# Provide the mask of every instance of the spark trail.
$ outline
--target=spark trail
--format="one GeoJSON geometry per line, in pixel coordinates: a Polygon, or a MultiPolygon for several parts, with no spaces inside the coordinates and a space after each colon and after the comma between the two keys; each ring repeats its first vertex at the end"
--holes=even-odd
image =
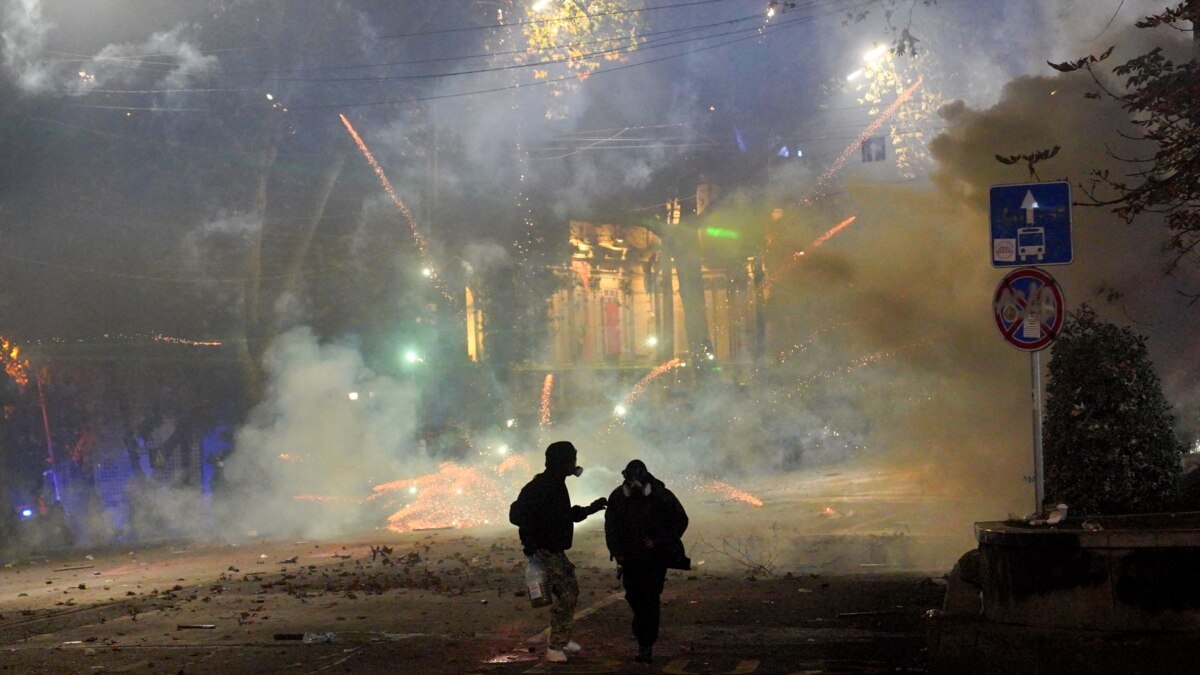
{"type": "Polygon", "coordinates": [[[647,385],[665,373],[682,365],[681,359],[674,358],[656,367],[634,385],[630,392],[625,399],[625,405],[630,405],[638,399],[644,391],[647,385]]]}
{"type": "Polygon", "coordinates": [[[856,216],[850,216],[826,232],[815,240],[807,247],[793,254],[793,259],[797,260],[804,255],[807,250],[815,249],[824,243],[851,224],[856,220],[856,216]]]}
{"type": "Polygon", "coordinates": [[[551,425],[551,410],[554,381],[554,375],[551,373],[545,376],[543,383],[540,404],[540,425],[543,429],[551,425]]]}
{"type": "MultiPolygon", "coordinates": [[[[339,114],[340,119],[357,146],[376,174],[384,190],[398,211],[402,214],[410,228],[415,243],[418,249],[422,262],[428,269],[436,269],[432,262],[426,241],[420,232],[417,224],[410,211],[397,194],[378,161],[344,114],[339,114]]],[[[453,298],[442,282],[440,278],[435,276],[434,281],[442,295],[453,303],[453,298]]]]}
{"type": "Polygon", "coordinates": [[[851,224],[856,220],[856,216],[850,216],[827,231],[803,249],[794,253],[788,261],[778,270],[770,273],[764,285],[764,292],[769,296],[775,280],[784,276],[793,269],[808,251],[817,248],[851,224]]]}
{"type": "Polygon", "coordinates": [[[816,187],[811,194],[800,200],[803,205],[810,206],[822,195],[835,174],[840,170],[855,152],[859,151],[863,143],[869,138],[909,100],[923,81],[923,77],[919,77],[916,81],[900,94],[895,101],[882,111],[842,153],[818,179],[816,187]]]}

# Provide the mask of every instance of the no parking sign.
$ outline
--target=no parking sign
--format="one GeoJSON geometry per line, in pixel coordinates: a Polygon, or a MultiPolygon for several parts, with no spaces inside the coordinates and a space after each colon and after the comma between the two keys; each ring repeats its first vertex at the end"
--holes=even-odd
{"type": "Polygon", "coordinates": [[[996,289],[993,301],[994,316],[998,327],[1004,339],[1018,349],[1025,351],[1038,351],[1049,345],[1061,330],[1064,316],[1064,299],[1059,285],[1049,274],[1034,268],[1023,268],[1014,271],[1005,276],[996,289]]]}

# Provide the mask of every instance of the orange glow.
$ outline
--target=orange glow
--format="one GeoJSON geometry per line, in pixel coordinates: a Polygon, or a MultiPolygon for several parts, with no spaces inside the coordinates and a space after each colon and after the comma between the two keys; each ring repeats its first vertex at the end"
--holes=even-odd
{"type": "MultiPolygon", "coordinates": [[[[375,494],[367,499],[373,499],[389,493],[398,492],[397,498],[410,497],[411,501],[388,518],[388,529],[397,532],[431,529],[472,527],[502,522],[515,488],[502,482],[500,466],[493,472],[483,472],[451,462],[441,463],[436,472],[415,478],[392,481],[374,487],[375,494]]],[[[507,458],[501,465],[507,474],[524,462],[507,458]]]]}
{"type": "Polygon", "coordinates": [[[15,381],[20,387],[24,387],[29,381],[28,373],[29,361],[21,358],[21,349],[4,337],[0,336],[0,359],[3,363],[5,373],[15,381]]]}
{"type": "Polygon", "coordinates": [[[505,457],[496,467],[496,472],[502,476],[510,471],[521,470],[525,474],[531,473],[531,467],[529,463],[523,456],[513,453],[505,457]]]}

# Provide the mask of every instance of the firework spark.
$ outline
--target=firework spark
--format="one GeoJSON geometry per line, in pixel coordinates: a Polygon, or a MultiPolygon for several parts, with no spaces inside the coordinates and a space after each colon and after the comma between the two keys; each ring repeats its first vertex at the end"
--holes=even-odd
{"type": "Polygon", "coordinates": [[[769,297],[773,285],[776,280],[787,275],[805,255],[807,251],[817,248],[854,222],[857,217],[852,215],[831,228],[812,242],[806,248],[796,252],[791,257],[781,268],[770,273],[763,286],[764,293],[769,297]]]}
{"type": "Polygon", "coordinates": [[[657,366],[635,384],[625,399],[625,405],[628,406],[634,403],[641,395],[650,383],[665,373],[681,366],[683,362],[679,358],[674,358],[657,366]]]}
{"type": "MultiPolygon", "coordinates": [[[[498,468],[495,472],[485,472],[451,462],[441,464],[436,472],[412,479],[394,481],[375,486],[371,499],[393,492],[410,497],[410,502],[388,517],[388,529],[397,532],[431,529],[471,527],[501,522],[508,505],[513,488],[503,481],[498,468]]],[[[505,473],[520,465],[515,462],[506,466],[505,473]]]]}
{"type": "MultiPolygon", "coordinates": [[[[414,217],[408,208],[399,197],[376,158],[344,114],[338,115],[350,135],[376,174],[385,192],[399,212],[403,215],[411,231],[415,243],[418,249],[422,262],[426,269],[435,270],[428,248],[426,240],[420,232],[414,217]]],[[[442,295],[453,303],[453,298],[440,279],[435,277],[434,281],[442,295]]]]}
{"type": "Polygon", "coordinates": [[[551,413],[552,398],[554,382],[554,375],[551,373],[545,376],[543,383],[540,402],[540,427],[545,428],[552,424],[551,413]]]}
{"type": "Polygon", "coordinates": [[[763,506],[762,500],[750,493],[723,481],[712,479],[697,479],[695,490],[720,497],[727,500],[744,503],[757,508],[763,506]]]}
{"type": "Polygon", "coordinates": [[[201,341],[178,337],[164,335],[162,334],[155,334],[150,337],[155,341],[179,345],[205,347],[218,347],[224,344],[219,341],[201,341]]]}
{"type": "Polygon", "coordinates": [[[814,249],[820,246],[856,220],[856,216],[850,216],[826,232],[811,243],[808,247],[797,252],[793,255],[793,259],[796,260],[805,255],[805,251],[814,249]]]}
{"type": "Polygon", "coordinates": [[[843,152],[819,178],[814,192],[800,201],[805,205],[811,205],[822,195],[835,174],[841,169],[854,153],[859,151],[865,141],[873,135],[887,120],[891,118],[908,99],[912,96],[923,81],[923,77],[919,77],[916,81],[899,95],[896,100],[883,110],[876,117],[843,152]]]}

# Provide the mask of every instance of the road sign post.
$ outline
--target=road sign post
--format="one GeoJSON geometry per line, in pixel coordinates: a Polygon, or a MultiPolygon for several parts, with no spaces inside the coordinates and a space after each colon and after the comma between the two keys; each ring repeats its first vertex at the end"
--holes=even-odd
{"type": "Polygon", "coordinates": [[[1011,346],[1031,353],[1031,376],[1034,458],[1035,512],[1042,511],[1044,499],[1044,485],[1042,435],[1042,386],[1040,352],[1051,343],[1061,329],[1064,319],[1064,300],[1060,287],[1049,274],[1035,268],[1022,268],[1010,272],[999,284],[993,298],[994,317],[1002,336],[1011,346]]]}

